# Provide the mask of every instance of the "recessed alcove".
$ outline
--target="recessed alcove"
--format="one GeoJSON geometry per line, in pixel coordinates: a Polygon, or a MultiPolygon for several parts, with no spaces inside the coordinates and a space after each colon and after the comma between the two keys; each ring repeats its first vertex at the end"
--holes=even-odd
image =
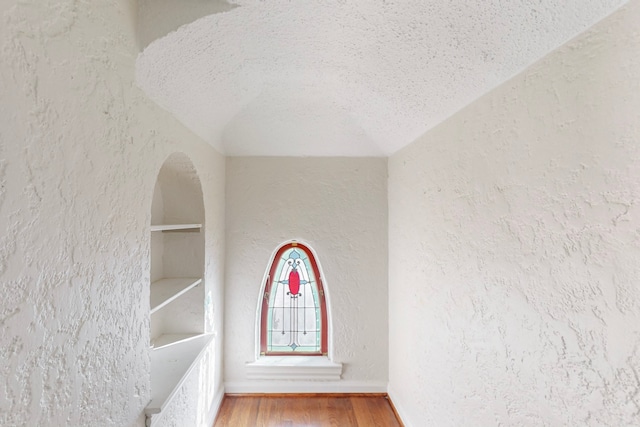
{"type": "Polygon", "coordinates": [[[151,247],[150,320],[151,400],[145,411],[148,417],[161,412],[170,402],[214,337],[206,333],[205,318],[204,253],[204,206],[200,181],[193,165],[185,154],[175,153],[168,157],[160,170],[154,190],[151,212],[151,247]]]}

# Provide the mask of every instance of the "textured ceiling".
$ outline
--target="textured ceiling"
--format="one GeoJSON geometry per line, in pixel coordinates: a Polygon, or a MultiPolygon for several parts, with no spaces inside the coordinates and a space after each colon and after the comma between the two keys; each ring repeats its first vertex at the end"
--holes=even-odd
{"type": "Polygon", "coordinates": [[[151,98],[212,145],[227,155],[328,156],[386,156],[405,146],[443,120],[618,8],[626,1],[618,0],[400,0],[244,0],[229,2],[194,0],[141,0],[141,29],[144,48],[136,63],[137,82],[151,98]]]}

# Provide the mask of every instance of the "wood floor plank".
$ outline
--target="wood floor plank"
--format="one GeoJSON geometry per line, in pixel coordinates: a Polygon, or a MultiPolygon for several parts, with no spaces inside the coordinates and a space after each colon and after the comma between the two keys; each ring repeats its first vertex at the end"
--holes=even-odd
{"type": "Polygon", "coordinates": [[[372,427],[380,425],[377,421],[374,413],[369,410],[369,399],[363,398],[352,398],[352,404],[354,408],[354,411],[358,425],[363,426],[370,426],[372,427]]]}
{"type": "Polygon", "coordinates": [[[402,427],[385,395],[379,394],[373,395],[320,394],[316,395],[265,395],[225,396],[213,427],[378,427],[402,427]]]}
{"type": "Polygon", "coordinates": [[[389,402],[387,397],[379,397],[381,398],[374,399],[352,398],[352,400],[356,409],[355,414],[359,416],[358,421],[359,425],[377,427],[396,426],[400,426],[395,414],[389,402]]]}

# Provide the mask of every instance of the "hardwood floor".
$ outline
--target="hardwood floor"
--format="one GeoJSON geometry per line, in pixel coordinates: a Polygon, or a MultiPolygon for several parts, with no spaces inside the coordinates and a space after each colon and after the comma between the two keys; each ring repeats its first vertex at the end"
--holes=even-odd
{"type": "Polygon", "coordinates": [[[383,394],[299,394],[294,395],[225,395],[223,402],[213,427],[368,427],[402,427],[394,412],[388,398],[383,394]]]}

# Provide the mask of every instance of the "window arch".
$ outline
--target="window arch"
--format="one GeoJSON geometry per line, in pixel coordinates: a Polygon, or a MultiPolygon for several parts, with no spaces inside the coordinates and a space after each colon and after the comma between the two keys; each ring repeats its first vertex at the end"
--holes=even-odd
{"type": "Polygon", "coordinates": [[[307,246],[298,242],[292,241],[281,246],[276,252],[267,271],[266,281],[261,301],[260,344],[260,355],[327,355],[328,341],[327,336],[328,332],[327,309],[325,294],[319,267],[312,250],[307,246]]]}

